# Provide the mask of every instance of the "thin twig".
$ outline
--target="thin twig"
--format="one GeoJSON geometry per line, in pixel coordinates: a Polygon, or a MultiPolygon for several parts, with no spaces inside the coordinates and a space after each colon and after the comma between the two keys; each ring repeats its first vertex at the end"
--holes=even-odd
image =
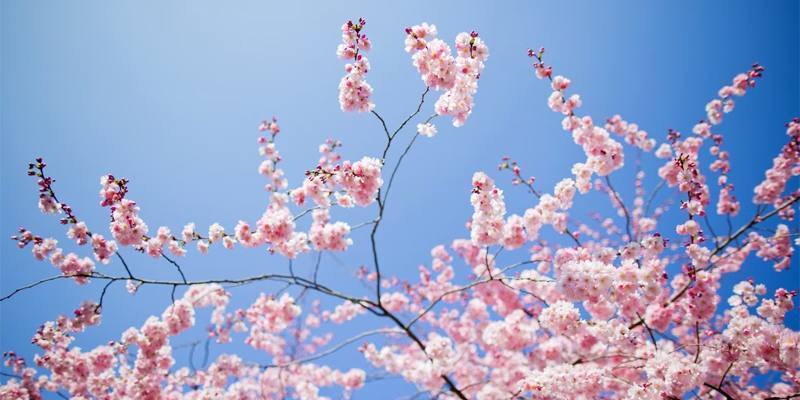
{"type": "Polygon", "coordinates": [[[179,264],[175,261],[167,256],[162,251],[162,257],[175,266],[180,275],[183,282],[183,283],[187,283],[187,280],[179,264]]]}
{"type": "Polygon", "coordinates": [[[281,364],[273,364],[263,365],[260,367],[264,369],[271,368],[283,368],[316,360],[331,354],[346,346],[366,337],[381,334],[403,334],[404,332],[399,329],[377,329],[370,331],[364,332],[348,339],[326,350],[304,358],[297,359],[281,364]]]}
{"type": "Polygon", "coordinates": [[[608,187],[614,197],[619,205],[623,210],[626,222],[626,232],[628,237],[628,241],[636,240],[631,233],[631,220],[630,215],[624,203],[617,192],[613,187],[610,180],[610,177],[607,175],[605,178],[608,187]]]}
{"type": "Polygon", "coordinates": [[[58,275],[59,276],[54,276],[43,279],[21,287],[16,289],[4,297],[0,298],[0,302],[4,301],[11,298],[20,292],[24,291],[28,289],[34,288],[40,285],[51,281],[72,278],[72,276],[58,275]]]}

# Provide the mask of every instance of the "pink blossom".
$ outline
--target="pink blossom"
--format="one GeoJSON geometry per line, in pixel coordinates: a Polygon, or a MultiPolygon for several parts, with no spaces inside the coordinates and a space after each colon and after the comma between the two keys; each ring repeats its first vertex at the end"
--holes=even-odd
{"type": "Polygon", "coordinates": [[[185,225],[183,229],[181,234],[184,242],[190,242],[194,240],[196,235],[195,230],[195,225],[194,223],[190,223],[186,225],[185,225]]]}
{"type": "Polygon", "coordinates": [[[366,310],[358,304],[348,301],[336,306],[333,312],[326,312],[322,315],[327,319],[328,319],[335,323],[340,324],[351,320],[360,314],[364,314],[366,310]]]}
{"type": "Polygon", "coordinates": [[[204,240],[198,240],[197,243],[197,250],[202,254],[207,254],[209,246],[208,242],[204,240]]]}
{"type": "Polygon", "coordinates": [[[773,166],[765,172],[766,179],[754,188],[755,195],[753,201],[758,204],[767,204],[779,202],[780,197],[789,179],[793,176],[800,175],[800,132],[800,119],[793,119],[787,126],[787,134],[790,138],[789,142],[782,148],[781,152],[773,161],[773,166]]]}
{"type": "MultiPolygon", "coordinates": [[[[628,122],[622,119],[620,115],[615,115],[606,121],[605,129],[624,137],[626,142],[644,151],[651,151],[655,146],[656,142],[653,138],[649,138],[648,132],[641,130],[637,124],[628,122]]],[[[656,157],[663,158],[663,151],[659,157],[658,153],[656,157]]]]}
{"type": "Polygon", "coordinates": [[[365,35],[361,32],[366,22],[362,17],[357,24],[349,21],[342,26],[343,43],[337,48],[337,55],[343,59],[349,59],[354,61],[345,66],[346,75],[341,80],[339,86],[339,100],[342,111],[356,111],[360,112],[371,111],[375,105],[370,100],[373,89],[365,80],[366,75],[369,71],[370,67],[368,59],[362,54],[371,48],[370,42],[365,35]]]}
{"type": "Polygon", "coordinates": [[[79,222],[75,224],[68,230],[67,235],[70,239],[74,239],[79,245],[83,245],[89,242],[89,235],[87,225],[83,222],[79,222]]]}
{"type": "Polygon", "coordinates": [[[39,209],[44,213],[54,213],[59,212],[60,206],[53,198],[48,195],[41,195],[39,199],[39,209]]]}
{"type": "Polygon", "coordinates": [[[344,163],[340,173],[340,182],[346,192],[354,199],[356,204],[363,207],[369,205],[374,201],[379,188],[382,186],[383,182],[381,175],[382,162],[378,159],[369,157],[364,157],[360,160],[351,164],[347,161],[344,163]]]}
{"type": "Polygon", "coordinates": [[[417,125],[417,131],[420,135],[428,137],[432,137],[436,135],[437,131],[437,130],[436,126],[430,123],[422,123],[417,125]]]}
{"type": "Polygon", "coordinates": [[[316,250],[344,251],[352,244],[352,240],[346,237],[350,232],[350,227],[347,223],[341,222],[329,223],[330,219],[329,211],[326,209],[322,209],[313,211],[313,223],[308,235],[316,250]]]}
{"type": "Polygon", "coordinates": [[[503,199],[503,192],[494,186],[494,181],[482,172],[477,172],[473,175],[472,182],[473,190],[470,198],[474,211],[472,218],[471,231],[471,237],[474,244],[478,246],[486,246],[496,244],[503,238],[504,216],[506,211],[503,199]]]}
{"type": "MultiPolygon", "coordinates": [[[[462,126],[472,111],[474,96],[477,91],[477,82],[484,67],[484,62],[488,57],[488,48],[476,32],[467,33],[463,32],[457,35],[455,42],[456,52],[456,58],[452,55],[450,47],[443,41],[435,38],[437,32],[435,26],[424,23],[406,29],[406,51],[412,54],[412,60],[426,86],[432,89],[445,91],[436,102],[435,109],[438,115],[448,115],[453,117],[453,125],[457,127],[462,126]]],[[[425,136],[429,135],[431,129],[427,129],[425,136]]]]}
{"type": "Polygon", "coordinates": [[[381,298],[381,302],[388,311],[393,312],[399,312],[403,310],[408,305],[409,301],[408,297],[398,292],[384,294],[381,298]]]}
{"type": "Polygon", "coordinates": [[[558,301],[543,310],[539,318],[542,327],[550,330],[558,334],[568,334],[576,330],[580,322],[580,314],[577,308],[571,303],[564,301],[558,301]]]}
{"type": "Polygon", "coordinates": [[[507,220],[503,228],[503,232],[502,243],[505,248],[511,250],[521,247],[526,242],[527,238],[525,230],[524,231],[525,222],[524,218],[519,216],[520,215],[512,214],[507,220]]]}
{"type": "Polygon", "coordinates": [[[576,192],[575,183],[572,179],[566,178],[557,183],[554,189],[554,194],[560,203],[560,208],[566,210],[572,207],[572,204],[575,193],[576,192]]]}
{"type": "Polygon", "coordinates": [[[224,229],[220,224],[214,223],[209,227],[208,238],[209,242],[213,243],[221,240],[225,234],[224,229]]]}
{"type": "Polygon", "coordinates": [[[570,261],[556,268],[559,286],[567,298],[573,300],[577,300],[596,299],[606,294],[616,277],[616,270],[611,266],[599,261],[570,261]]]}

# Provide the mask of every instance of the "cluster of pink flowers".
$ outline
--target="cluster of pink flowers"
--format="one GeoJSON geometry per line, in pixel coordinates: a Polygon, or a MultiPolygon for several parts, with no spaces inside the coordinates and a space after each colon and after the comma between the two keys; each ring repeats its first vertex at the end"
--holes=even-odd
{"type": "Polygon", "coordinates": [[[629,122],[622,119],[621,115],[615,115],[612,117],[607,119],[606,122],[605,129],[624,137],[626,142],[629,144],[639,148],[644,151],[649,152],[655,147],[656,143],[655,139],[650,138],[647,132],[639,128],[638,124],[629,122]]]}
{"type": "Polygon", "coordinates": [[[562,200],[549,194],[545,194],[541,196],[538,203],[535,207],[527,209],[523,215],[525,226],[529,240],[534,240],[538,238],[541,228],[545,225],[552,225],[558,233],[566,231],[567,217],[567,213],[559,210],[565,210],[564,205],[571,204],[571,200],[565,203],[564,198],[565,192],[562,191],[562,200]]]}
{"type": "Polygon", "coordinates": [[[95,265],[93,261],[87,257],[80,258],[77,254],[71,252],[65,255],[63,250],[57,246],[58,241],[52,238],[42,238],[33,234],[32,232],[24,228],[20,228],[17,235],[12,236],[12,240],[17,241],[19,248],[23,248],[32,243],[32,252],[35,258],[40,261],[48,259],[52,265],[60,270],[63,275],[73,277],[77,283],[82,284],[89,282],[89,276],[95,271],[95,265]]]}
{"type": "Polygon", "coordinates": [[[296,254],[308,251],[307,236],[304,232],[294,232],[295,227],[294,218],[288,208],[288,196],[284,194],[276,193],[271,197],[271,201],[263,216],[256,222],[258,235],[257,237],[272,245],[272,249],[290,258],[294,258],[296,254]]]}
{"type": "MultiPolygon", "coordinates": [[[[42,391],[56,391],[63,387],[72,398],[133,398],[148,399],[171,398],[238,398],[245,399],[270,398],[290,390],[299,398],[319,398],[319,387],[337,385],[343,388],[344,395],[363,386],[367,377],[363,370],[351,369],[345,372],[309,364],[289,367],[288,378],[275,368],[266,369],[262,373],[260,366],[245,363],[238,356],[222,354],[204,370],[176,369],[170,339],[193,326],[195,322],[195,309],[214,305],[215,310],[212,322],[227,304],[228,294],[218,285],[196,285],[189,288],[184,295],[166,309],[160,318],[150,316],[139,329],[131,328],[124,332],[119,340],[85,351],[71,345],[75,335],[100,322],[99,306],[88,301],[75,311],[74,318],[59,317],[56,321],[44,323],[31,341],[45,352],[35,358],[36,366],[52,371],[49,375],[37,376],[37,370],[26,366],[25,360],[12,353],[5,354],[5,364],[21,375],[19,382],[15,377],[0,387],[0,398],[39,399],[42,391]],[[281,382],[281,388],[274,385],[263,386],[260,382],[281,382]]],[[[277,300],[262,295],[245,313],[247,321],[252,323],[251,337],[266,336],[285,330],[299,313],[299,309],[290,297],[285,296],[277,300]]],[[[261,339],[253,338],[253,344],[261,339]]]]}
{"type": "Polygon", "coordinates": [[[471,221],[471,237],[474,244],[478,246],[486,246],[496,244],[503,239],[504,217],[506,211],[502,190],[495,187],[494,181],[482,172],[477,172],[473,175],[472,182],[473,187],[470,201],[475,209],[471,221]]]}
{"type": "MultiPolygon", "coordinates": [[[[424,266],[419,266],[419,283],[413,287],[416,294],[415,299],[419,297],[432,301],[443,296],[444,302],[454,302],[458,300],[458,297],[454,295],[446,296],[448,292],[456,288],[452,280],[455,276],[455,272],[451,264],[452,258],[446,250],[444,246],[441,245],[434,248],[431,253],[433,258],[430,270],[424,266]],[[432,272],[438,273],[432,277],[432,272]]],[[[460,243],[471,252],[479,249],[466,240],[460,243]]]]}
{"type": "Polygon", "coordinates": [[[52,188],[52,184],[56,181],[52,178],[45,175],[46,164],[41,157],[37,157],[34,162],[28,164],[28,168],[27,175],[36,177],[39,195],[39,209],[44,213],[64,213],[65,217],[60,220],[61,224],[78,223],[74,215],[70,206],[64,203],[58,201],[52,188]]]}
{"type": "Polygon", "coordinates": [[[67,233],[67,237],[76,241],[77,245],[84,245],[90,242],[96,260],[104,264],[108,264],[110,261],[110,257],[116,252],[117,248],[116,243],[113,241],[106,240],[101,234],[91,233],[84,222],[78,222],[71,226],[67,233]]]}
{"type": "MultiPolygon", "coordinates": [[[[606,376],[608,373],[606,369],[587,365],[552,365],[541,370],[528,374],[522,383],[522,390],[529,392],[536,396],[543,396],[555,398],[598,398],[603,389],[611,384],[606,376]]],[[[502,398],[500,393],[492,394],[484,398],[495,399],[502,398]]]]}
{"type": "Polygon", "coordinates": [[[787,134],[790,138],[788,143],[783,147],[780,154],[774,158],[772,167],[766,171],[764,181],[754,188],[754,202],[758,204],[775,204],[777,207],[781,200],[781,195],[785,188],[787,183],[791,177],[800,175],[800,119],[796,118],[787,124],[787,134]]]}
{"type": "Polygon", "coordinates": [[[421,135],[428,137],[432,137],[435,136],[438,131],[434,124],[428,123],[422,123],[417,125],[417,132],[421,135]]]}
{"type": "MultiPolygon", "coordinates": [[[[565,115],[562,124],[563,129],[571,133],[576,144],[581,145],[587,157],[586,163],[576,163],[573,167],[573,172],[580,192],[585,194],[589,190],[591,174],[595,173],[601,176],[606,176],[624,165],[624,155],[621,144],[611,138],[608,131],[601,127],[595,126],[590,116],[581,117],[575,116],[575,110],[581,106],[582,102],[579,95],[574,94],[566,98],[565,92],[572,82],[567,78],[560,75],[552,77],[552,67],[545,65],[543,61],[544,47],[538,51],[528,50],[529,57],[535,59],[534,66],[537,78],[550,80],[553,91],[548,99],[548,105],[553,111],[565,115]]],[[[638,127],[634,126],[635,131],[632,145],[642,148],[651,148],[656,144],[645,137],[647,133],[639,133],[638,127]]],[[[609,127],[624,133],[623,129],[632,129],[627,123],[620,119],[613,123],[609,122],[609,127]]]]}
{"type": "Polygon", "coordinates": [[[341,147],[341,142],[329,138],[320,148],[321,157],[319,163],[315,169],[306,172],[306,178],[301,186],[290,191],[290,195],[293,202],[298,205],[304,205],[307,198],[311,198],[317,206],[324,208],[330,208],[332,204],[331,197],[335,200],[335,204],[344,208],[350,208],[356,205],[363,207],[369,206],[376,200],[378,191],[383,183],[381,175],[382,161],[378,159],[364,156],[361,160],[354,162],[347,160],[340,164],[341,156],[334,152],[337,147],[341,147]]]}
{"type": "Polygon", "coordinates": [[[350,226],[346,223],[342,222],[330,223],[330,217],[328,209],[320,209],[313,212],[313,222],[309,234],[309,238],[313,244],[316,250],[344,251],[352,244],[352,240],[347,237],[350,232],[350,226]]]}
{"type": "Polygon", "coordinates": [[[608,291],[616,279],[616,271],[614,267],[601,261],[596,261],[587,260],[583,261],[569,261],[561,265],[557,265],[556,272],[559,288],[566,297],[571,300],[585,300],[592,299],[596,300],[607,295],[608,291]]]}
{"type": "Polygon", "coordinates": [[[357,316],[366,312],[364,308],[353,302],[347,301],[334,308],[333,312],[325,310],[322,317],[335,323],[340,324],[351,320],[357,316]]]}
{"type": "Polygon", "coordinates": [[[426,86],[436,90],[448,90],[454,85],[457,72],[454,58],[450,48],[445,42],[437,38],[437,33],[436,25],[422,24],[406,28],[405,51],[412,54],[412,60],[426,86]]]}
{"type": "Polygon", "coordinates": [[[706,106],[707,117],[710,124],[717,125],[721,123],[723,118],[723,113],[730,113],[734,108],[734,103],[733,96],[744,96],[748,88],[755,87],[756,80],[762,77],[764,68],[757,64],[753,64],[752,68],[745,73],[739,74],[733,78],[732,84],[721,88],[718,93],[719,97],[710,101],[706,106]]]}
{"type": "MultiPolygon", "coordinates": [[[[511,351],[518,351],[532,345],[536,340],[536,332],[539,328],[537,322],[526,315],[524,311],[518,309],[510,313],[502,320],[491,322],[484,328],[481,339],[490,348],[494,348],[511,351]]],[[[546,318],[543,313],[539,318],[546,318]]]]}
{"type": "Polygon", "coordinates": [[[255,232],[248,222],[240,220],[234,229],[234,235],[227,234],[222,226],[217,223],[211,224],[207,238],[195,232],[195,223],[186,224],[182,233],[182,242],[174,241],[180,250],[180,244],[197,240],[197,250],[203,254],[208,253],[209,245],[220,241],[225,248],[232,249],[237,242],[246,247],[256,247],[267,243],[271,245],[270,250],[278,252],[290,258],[294,258],[297,254],[308,251],[307,240],[305,233],[294,231],[295,227],[294,218],[287,206],[288,202],[288,195],[281,193],[273,193],[270,198],[270,203],[261,218],[257,221],[255,232]]]}
{"type": "Polygon", "coordinates": [[[717,214],[722,215],[729,215],[733,216],[737,215],[741,205],[733,193],[734,189],[734,185],[728,182],[728,176],[731,171],[729,156],[729,152],[722,150],[723,136],[718,134],[711,134],[709,124],[702,121],[693,127],[693,133],[702,137],[711,137],[714,144],[710,147],[709,152],[716,159],[710,164],[709,169],[719,173],[717,181],[720,188],[716,209],[717,214]]]}
{"type": "Polygon", "coordinates": [[[426,390],[437,391],[440,386],[441,376],[453,370],[456,365],[456,356],[451,341],[447,338],[435,333],[431,333],[425,343],[426,353],[415,347],[403,345],[396,345],[386,346],[378,350],[374,344],[370,343],[360,349],[366,359],[375,366],[382,368],[391,373],[400,375],[409,381],[414,382],[426,390]]]}
{"type": "MultiPolygon", "coordinates": [[[[607,176],[612,172],[622,167],[624,163],[624,154],[621,145],[617,142],[610,138],[608,131],[600,127],[595,126],[591,118],[587,117],[580,118],[573,116],[565,117],[570,121],[564,126],[572,133],[575,143],[581,145],[587,157],[587,160],[583,167],[577,165],[573,168],[579,170],[586,168],[601,176],[607,176]]],[[[581,180],[578,173],[575,180],[581,180]]],[[[586,178],[581,179],[585,182],[586,178]]]]}
{"type": "Polygon", "coordinates": [[[502,163],[498,166],[499,170],[509,169],[513,172],[512,184],[516,185],[523,184],[527,186],[529,190],[539,198],[539,202],[535,207],[526,209],[523,216],[511,215],[506,222],[504,243],[506,248],[513,249],[522,246],[526,240],[535,241],[539,238],[539,232],[544,225],[551,225],[559,232],[564,232],[568,229],[566,225],[568,215],[566,211],[572,207],[576,192],[584,193],[589,190],[589,180],[591,173],[586,178],[586,191],[580,189],[578,182],[570,178],[563,179],[556,184],[552,194],[547,193],[541,194],[533,188],[535,177],[523,178],[521,174],[521,169],[517,162],[511,160],[507,157],[503,157],[502,163]],[[520,222],[524,230],[520,230],[520,222]]]}
{"type": "Polygon", "coordinates": [[[693,362],[691,357],[664,350],[659,350],[648,356],[644,369],[648,377],[648,384],[629,389],[628,394],[634,398],[649,399],[661,399],[672,396],[681,396],[693,388],[702,385],[703,378],[703,367],[693,362]]]}
{"type": "MultiPolygon", "coordinates": [[[[107,240],[100,234],[90,232],[85,222],[79,221],[69,205],[58,201],[52,186],[55,180],[45,174],[46,165],[42,158],[37,158],[34,163],[29,163],[28,175],[37,177],[40,196],[39,209],[44,213],[64,213],[64,217],[60,219],[61,224],[70,226],[67,232],[67,237],[74,240],[80,246],[91,243],[95,259],[103,264],[108,264],[111,256],[117,249],[116,242],[107,240]]],[[[23,247],[32,240],[33,236],[23,236],[19,244],[23,247]]],[[[115,195],[123,197],[126,190],[124,179],[121,183],[122,189],[115,195]]],[[[84,262],[80,268],[70,268],[70,270],[78,270],[85,271],[90,269],[88,264],[84,262]]],[[[36,257],[41,260],[46,257],[39,253],[36,257]]],[[[49,245],[40,250],[50,249],[49,245]]],[[[57,267],[61,268],[58,264],[54,263],[57,267]]]]}
{"type": "MultiPolygon", "coordinates": [[[[423,81],[431,89],[444,91],[435,104],[436,114],[453,116],[453,125],[459,127],[463,125],[472,111],[474,104],[474,96],[477,91],[477,83],[488,55],[488,48],[476,31],[459,33],[455,39],[456,54],[454,58],[450,48],[444,41],[437,38],[436,25],[422,24],[406,28],[405,50],[412,54],[413,63],[419,72],[423,81]]],[[[420,132],[430,137],[435,131],[425,126],[420,132]]]]}
{"type": "Polygon", "coordinates": [[[269,333],[277,333],[282,331],[287,328],[290,324],[301,312],[301,308],[295,304],[294,299],[287,294],[283,294],[279,299],[275,299],[262,293],[256,302],[249,307],[246,312],[247,321],[251,324],[250,336],[252,341],[258,341],[257,337],[262,334],[269,333]]]}
{"type": "MultiPolygon", "coordinates": [[[[198,232],[194,223],[185,224],[180,237],[175,237],[167,227],[159,227],[155,236],[148,236],[148,227],[138,215],[139,209],[136,203],[126,198],[128,181],[108,175],[102,178],[101,203],[112,208],[112,234],[123,245],[132,245],[138,250],[155,257],[161,257],[165,246],[174,256],[185,256],[187,243],[195,242],[198,252],[206,254],[212,244],[221,243],[225,248],[232,249],[238,243],[246,247],[257,247],[268,243],[270,251],[292,258],[309,251],[312,243],[317,250],[344,251],[352,242],[347,236],[351,227],[345,222],[329,223],[330,198],[334,196],[337,205],[347,208],[357,205],[365,207],[373,203],[383,182],[381,175],[382,162],[377,158],[365,157],[353,163],[346,161],[340,164],[341,157],[334,151],[342,145],[340,141],[330,139],[320,146],[321,157],[317,169],[308,172],[302,186],[285,193],[281,192],[288,186],[283,170],[277,167],[281,159],[274,140],[280,131],[276,118],[260,123],[259,130],[269,135],[259,137],[259,153],[266,158],[259,168],[259,172],[268,178],[267,190],[272,193],[266,210],[253,227],[246,221],[239,221],[232,234],[227,233],[222,225],[215,223],[210,226],[206,237],[198,232]],[[289,200],[299,205],[303,205],[307,196],[323,209],[314,211],[314,218],[308,233],[296,231],[296,218],[289,208],[289,200]]],[[[67,234],[81,245],[91,236],[96,258],[105,263],[117,248],[114,242],[105,241],[101,235],[91,234],[83,223],[75,223],[67,234]]]]}
{"type": "Polygon", "coordinates": [[[135,202],[125,197],[127,193],[127,180],[123,179],[118,179],[111,175],[103,175],[100,180],[101,188],[100,193],[101,205],[110,208],[112,220],[110,224],[110,230],[115,240],[122,246],[137,246],[142,245],[143,239],[148,234],[148,226],[138,215],[140,209],[135,202]]]}
{"type": "Polygon", "coordinates": [[[721,88],[718,93],[719,97],[712,100],[706,105],[706,111],[708,122],[702,120],[693,127],[693,133],[704,139],[711,138],[715,144],[708,149],[715,160],[709,167],[710,170],[719,172],[718,183],[720,187],[720,193],[716,208],[717,213],[721,215],[729,214],[736,216],[741,206],[739,202],[733,194],[733,185],[727,182],[730,171],[729,153],[721,148],[723,135],[712,133],[711,129],[722,122],[724,113],[730,113],[734,108],[734,102],[731,96],[743,96],[748,88],[755,86],[756,79],[760,78],[764,70],[760,65],[754,64],[749,72],[739,74],[733,78],[733,85],[727,85],[721,88]]]}
{"type": "Polygon", "coordinates": [[[276,147],[275,138],[280,131],[280,128],[275,117],[269,121],[262,121],[259,127],[259,131],[264,132],[269,132],[270,137],[264,136],[259,136],[258,140],[259,148],[259,154],[265,158],[259,166],[258,170],[259,174],[263,175],[267,178],[268,182],[265,189],[272,192],[285,189],[288,183],[284,175],[284,171],[276,166],[281,161],[281,157],[276,147]]]}
{"type": "Polygon", "coordinates": [[[369,60],[362,53],[370,50],[371,42],[362,31],[366,22],[364,18],[360,18],[358,22],[349,21],[342,25],[342,42],[337,49],[337,56],[344,60],[352,60],[352,63],[348,63],[345,67],[346,74],[339,83],[339,101],[342,111],[356,111],[360,112],[371,111],[375,105],[369,100],[373,91],[372,87],[366,82],[365,78],[370,68],[369,60]]]}
{"type": "Polygon", "coordinates": [[[751,249],[757,251],[756,255],[765,260],[772,260],[775,262],[774,267],[776,271],[781,271],[790,267],[794,250],[792,246],[791,233],[788,226],[784,224],[779,224],[776,229],[773,237],[765,238],[754,231],[749,233],[748,242],[751,246],[751,249]]]}
{"type": "Polygon", "coordinates": [[[367,206],[372,203],[375,199],[376,194],[383,183],[381,175],[382,162],[378,159],[369,157],[365,157],[351,165],[348,161],[345,161],[341,169],[340,178],[340,182],[346,193],[353,198],[356,204],[363,207],[367,206]]]}

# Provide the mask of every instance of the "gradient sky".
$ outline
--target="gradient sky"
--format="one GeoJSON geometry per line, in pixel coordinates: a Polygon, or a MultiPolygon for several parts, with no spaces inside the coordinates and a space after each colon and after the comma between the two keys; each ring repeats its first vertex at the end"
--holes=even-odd
{"type": "MultiPolygon", "coordinates": [[[[283,127],[278,142],[291,187],[300,183],[305,170],[316,166],[318,144],[332,136],[345,142],[341,153],[347,160],[379,155],[385,138],[375,118],[366,114],[340,113],[336,89],[344,67],[335,55],[343,21],[361,16],[367,17],[366,32],[372,40],[370,81],[377,109],[393,126],[413,110],[424,87],[403,47],[404,27],[424,21],[438,25],[440,37],[451,43],[457,33],[477,29],[491,50],[480,84],[475,110],[465,126],[457,129],[439,118],[439,135],[433,139],[421,138],[400,171],[378,240],[385,270],[402,278],[415,279],[418,265],[430,262],[430,248],[469,235],[464,226],[472,211],[469,201],[471,173],[485,169],[505,190],[509,212],[521,213],[534,202],[495,168],[504,154],[519,160],[545,191],[568,174],[573,163],[585,160],[582,151],[560,127],[561,117],[547,109],[548,85],[535,79],[524,51],[529,47],[546,46],[546,60],[573,82],[572,90],[583,97],[581,112],[599,121],[618,113],[662,141],[668,128],[689,132],[719,88],[756,61],[766,66],[765,76],[718,128],[732,154],[732,180],[745,206],[734,225],[741,225],[755,210],[747,202],[786,139],[784,123],[800,113],[798,3],[794,1],[658,2],[509,2],[502,6],[487,2],[333,3],[242,1],[226,6],[219,2],[176,1],[52,2],[2,1],[2,195],[0,233],[11,236],[21,224],[44,236],[54,235],[68,249],[73,249],[56,219],[38,212],[35,182],[25,175],[26,164],[37,156],[45,156],[58,193],[93,230],[106,232],[107,210],[98,207],[99,176],[110,172],[131,179],[129,198],[136,199],[151,230],[163,224],[177,230],[191,220],[202,230],[218,221],[230,231],[239,219],[256,220],[267,204],[255,141],[258,121],[276,115],[283,127]]],[[[30,338],[40,323],[73,310],[83,299],[98,299],[103,284],[97,283],[81,287],[60,281],[0,303],[0,351],[15,350],[31,358],[30,338]]],[[[76,344],[85,348],[116,339],[127,326],[139,326],[150,314],[160,314],[169,301],[168,289],[143,288],[132,298],[120,284],[111,287],[105,301],[103,324],[78,337],[76,344]]],[[[213,248],[206,258],[191,254],[181,263],[192,278],[245,276],[286,269],[285,259],[255,250],[213,248]]],[[[350,277],[359,265],[369,265],[366,229],[353,233],[355,245],[347,254],[324,254],[320,280],[352,293],[364,292],[350,277]]],[[[55,273],[6,239],[0,243],[0,294],[55,273]]],[[[794,290],[800,286],[799,264],[778,275],[766,263],[751,261],[739,274],[724,277],[723,299],[733,283],[749,276],[767,282],[771,292],[780,285],[794,290]]],[[[122,249],[138,275],[174,279],[175,271],[166,263],[122,249]]],[[[414,388],[395,378],[357,392],[354,398],[414,394],[414,388]]],[[[274,285],[260,284],[232,289],[234,307],[243,307],[274,285]]],[[[607,199],[580,197],[570,216],[583,219],[593,210],[610,211],[607,199]]],[[[635,152],[627,146],[628,169],[612,177],[626,202],[632,199],[631,173],[635,152]]],[[[366,366],[353,346],[326,360],[336,367],[366,366]]],[[[269,361],[245,346],[240,344],[212,345],[212,354],[239,352],[255,362],[269,361]]],[[[356,224],[371,219],[372,210],[334,210],[334,217],[356,224]]],[[[383,322],[363,317],[336,336],[340,339],[383,322]]],[[[641,163],[651,171],[646,188],[656,185],[654,157],[645,154],[641,163]]],[[[175,346],[203,337],[202,327],[172,340],[175,346]]],[[[312,261],[301,257],[296,268],[307,273],[312,261]]],[[[798,311],[793,311],[786,322],[798,329],[798,311]]],[[[186,348],[175,351],[179,364],[186,364],[186,348]]],[[[463,280],[469,270],[458,262],[457,273],[463,280]]],[[[98,267],[119,274],[120,264],[98,267]]],[[[669,217],[660,227],[669,235],[669,217]]],[[[425,105],[425,116],[431,112],[433,100],[425,105]]],[[[667,200],[672,194],[666,190],[658,199],[667,200]]],[[[399,138],[404,144],[412,130],[399,138]]]]}

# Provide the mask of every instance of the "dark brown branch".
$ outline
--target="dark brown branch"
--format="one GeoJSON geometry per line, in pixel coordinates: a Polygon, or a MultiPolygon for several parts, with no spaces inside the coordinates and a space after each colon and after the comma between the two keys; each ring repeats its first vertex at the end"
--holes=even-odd
{"type": "Polygon", "coordinates": [[[652,330],[646,323],[641,315],[637,312],[637,315],[642,322],[646,329],[649,335],[654,347],[657,352],[658,349],[657,342],[652,330]]]}
{"type": "Polygon", "coordinates": [[[29,289],[34,288],[40,285],[51,281],[72,278],[69,276],[59,275],[40,280],[16,289],[4,297],[0,298],[0,302],[7,300],[11,298],[20,292],[29,289]]]}
{"type": "MultiPolygon", "coordinates": [[[[374,220],[370,236],[371,249],[373,257],[373,262],[376,274],[376,303],[380,305],[382,292],[382,277],[377,248],[376,235],[385,210],[385,197],[382,198],[382,192],[380,187],[376,196],[376,200],[378,204],[378,214],[374,220]]],[[[425,97],[431,88],[427,87],[421,96],[420,102],[417,108],[400,126],[394,133],[390,134],[382,117],[376,112],[372,112],[380,121],[387,136],[387,141],[383,150],[381,158],[381,162],[385,164],[387,155],[393,140],[403,127],[415,116],[419,113],[424,102],[425,97]]],[[[404,152],[394,170],[399,167],[399,164],[405,154],[404,152]]],[[[391,184],[391,179],[390,183],[387,187],[387,195],[391,184]]]]}
{"type": "Polygon", "coordinates": [[[609,189],[623,211],[625,217],[626,223],[626,232],[628,236],[628,241],[632,241],[635,240],[631,232],[631,220],[630,215],[624,203],[620,197],[618,193],[611,184],[610,178],[608,175],[604,178],[609,189]]]}
{"type": "Polygon", "coordinates": [[[378,118],[382,125],[384,131],[387,137],[387,139],[391,139],[391,136],[389,132],[386,124],[385,121],[376,111],[372,110],[371,112],[374,116],[378,118]]]}
{"type": "Polygon", "coordinates": [[[704,383],[703,385],[716,391],[722,395],[727,400],[737,400],[721,388],[707,383],[704,383]]]}
{"type": "Polygon", "coordinates": [[[170,263],[174,265],[176,268],[182,279],[183,283],[187,283],[187,280],[185,275],[182,270],[181,266],[175,261],[167,256],[162,251],[162,257],[170,263]]]}

